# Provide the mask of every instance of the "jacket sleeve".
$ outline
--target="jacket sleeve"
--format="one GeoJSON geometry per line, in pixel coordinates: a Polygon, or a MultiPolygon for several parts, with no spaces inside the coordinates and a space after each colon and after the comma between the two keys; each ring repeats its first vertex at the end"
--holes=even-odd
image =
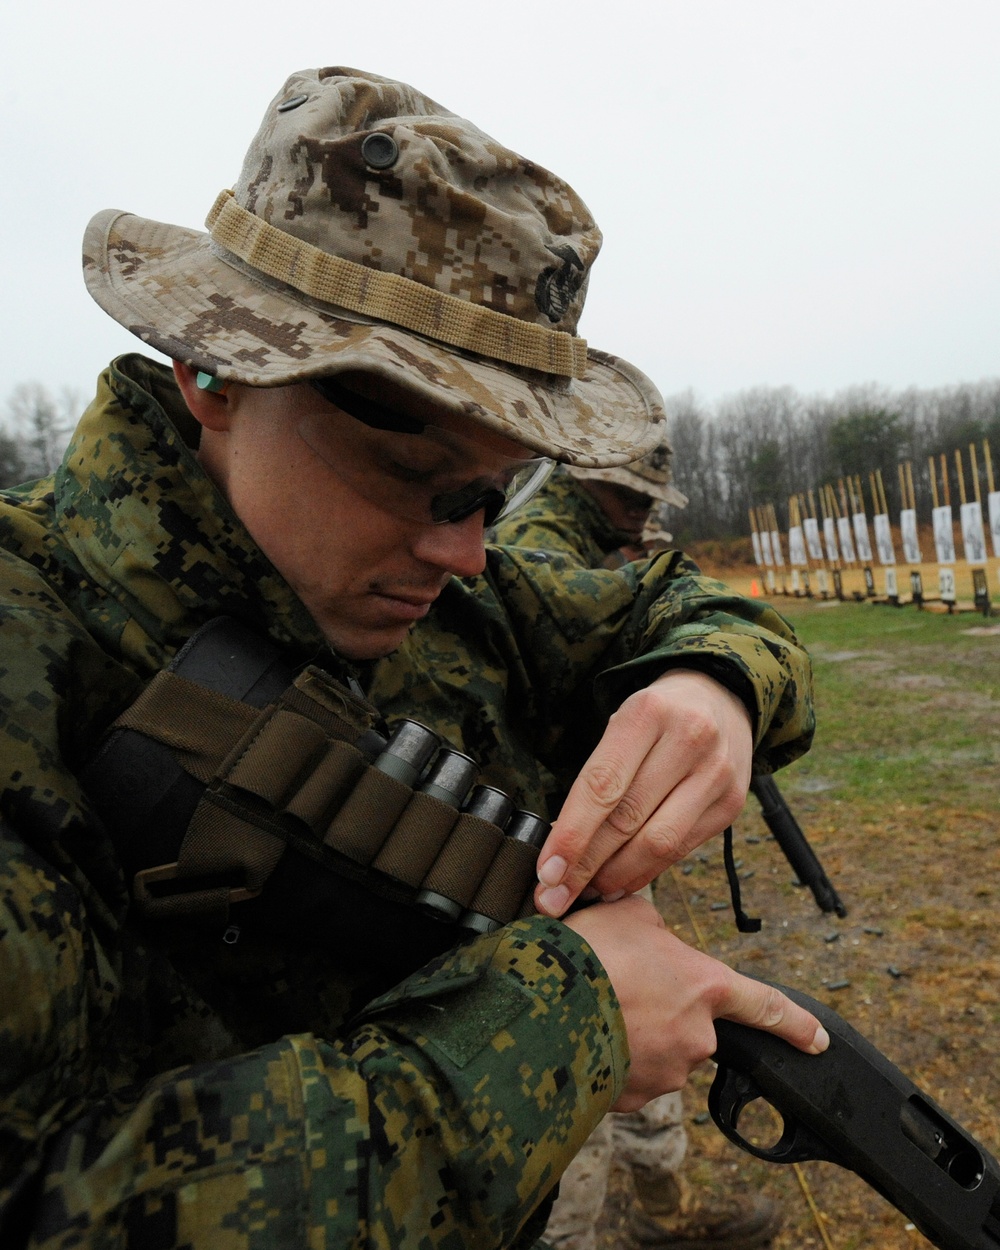
{"type": "MultiPolygon", "coordinates": [[[[766,602],[744,598],[722,582],[702,576],[694,562],[673,550],[614,570],[586,569],[560,555],[498,547],[491,554],[490,577],[517,639],[518,652],[537,669],[527,680],[536,691],[553,690],[561,700],[580,672],[589,674],[599,709],[606,717],[629,695],[672,667],[692,667],[711,675],[744,700],[754,724],[755,766],[770,772],[803,754],[811,743],[815,724],[810,661],[790,625],[766,602]]],[[[538,714],[556,721],[565,715],[558,702],[538,714]]]]}
{"type": "Polygon", "coordinates": [[[373,1004],[337,1039],[289,1035],[259,1049],[159,1074],[136,1087],[99,1088],[87,991],[95,952],[78,895],[8,830],[3,840],[0,999],[5,1005],[0,1061],[0,1243],[7,1246],[115,1245],[136,1250],[174,1247],[278,1250],[320,1245],[392,1248],[508,1245],[622,1088],[628,1064],[620,1013],[602,969],[584,943],[560,922],[538,919],[518,923],[441,957],[373,1004]]]}

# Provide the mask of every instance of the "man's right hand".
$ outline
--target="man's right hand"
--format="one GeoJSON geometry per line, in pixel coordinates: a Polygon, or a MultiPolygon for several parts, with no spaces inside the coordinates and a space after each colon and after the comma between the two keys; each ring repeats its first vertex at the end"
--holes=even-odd
{"type": "Polygon", "coordinates": [[[627,1085],[613,1110],[634,1111],[661,1093],[682,1088],[691,1072],[716,1051],[715,1018],[723,1018],[774,1033],[806,1053],[820,1054],[830,1043],[820,1021],[775,988],[743,976],[721,962],[687,945],[666,930],[663,919],[652,905],[632,895],[617,902],[595,905],[567,916],[564,922],[590,945],[606,970],[623,1011],[632,1064],[627,1085]]]}

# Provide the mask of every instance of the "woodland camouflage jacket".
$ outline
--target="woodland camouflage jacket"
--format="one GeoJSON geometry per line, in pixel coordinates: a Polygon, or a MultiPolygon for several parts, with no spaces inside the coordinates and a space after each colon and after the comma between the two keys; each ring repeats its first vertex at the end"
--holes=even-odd
{"type": "MultiPolygon", "coordinates": [[[[311,619],[201,470],[191,450],[196,432],[166,369],[131,355],[108,369],[55,478],[7,492],[0,504],[0,887],[0,1243],[12,1246],[213,1247],[497,1247],[510,1244],[623,1085],[628,1060],[619,1010],[602,970],[572,931],[543,917],[518,922],[389,980],[364,961],[365,935],[333,947],[284,937],[226,943],[197,924],[155,931],[134,918],[116,855],[75,778],[104,728],[202,623],[224,612],[267,634],[297,657],[334,665],[311,619]]],[[[557,557],[497,548],[482,577],[452,583],[398,652],[357,674],[389,718],[410,712],[482,762],[485,775],[531,809],[552,811],[604,722],[604,710],[671,662],[703,667],[738,691],[755,713],[759,757],[775,767],[806,749],[811,731],[807,662],[781,618],[705,579],[676,552],[614,573],[577,570],[557,557]]]]}
{"type": "Polygon", "coordinates": [[[624,531],[613,525],[595,498],[564,469],[557,468],[541,489],[522,507],[496,527],[494,537],[498,543],[567,554],[589,568],[599,568],[609,553],[624,546],[633,545],[635,540],[624,531]]]}

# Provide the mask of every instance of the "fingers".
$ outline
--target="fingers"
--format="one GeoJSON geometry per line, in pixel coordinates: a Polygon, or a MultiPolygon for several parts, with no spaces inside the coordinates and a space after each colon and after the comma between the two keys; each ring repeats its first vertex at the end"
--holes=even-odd
{"type": "Polygon", "coordinates": [[[660,746],[664,735],[659,709],[633,696],[610,720],[604,735],[577,777],[539,857],[538,875],[542,888],[536,895],[536,904],[549,915],[561,915],[604,862],[639,831],[655,805],[652,792],[646,793],[651,773],[661,774],[663,787],[672,788],[682,775],[679,767],[660,746]]]}
{"type": "Polygon", "coordinates": [[[609,856],[594,875],[590,884],[603,897],[633,893],[705,841],[730,825],[745,805],[746,788],[727,759],[714,769],[706,767],[682,781],[636,833],[609,856]]]}
{"type": "Polygon", "coordinates": [[[660,1093],[681,1088],[693,1070],[716,1051],[715,1020],[724,1018],[775,1033],[803,1051],[816,1054],[827,1048],[830,1040],[819,1021],[778,989],[742,975],[716,959],[686,944],[665,928],[655,907],[634,896],[612,904],[600,904],[573,913],[565,922],[588,942],[612,983],[621,1010],[628,1039],[631,1066],[627,1085],[615,1110],[633,1110],[660,1093]]]}
{"type": "MultiPolygon", "coordinates": [[[[715,769],[704,768],[679,783],[647,819],[622,822],[620,809],[603,821],[587,842],[577,833],[578,844],[582,847],[573,872],[568,871],[568,857],[545,861],[538,876],[545,890],[540,892],[540,909],[551,914],[561,914],[556,908],[568,906],[585,885],[607,901],[633,893],[733,821],[744,805],[745,791],[727,760],[715,769]],[[721,790],[724,799],[714,798],[721,790]]],[[[561,846],[571,846],[572,829],[566,816],[560,816],[555,835],[546,846],[559,846],[558,837],[566,829],[568,836],[561,846]]],[[[637,779],[640,785],[644,768],[637,779]]]]}
{"type": "Polygon", "coordinates": [[[672,670],[648,688],[630,697],[610,720],[604,736],[581,771],[540,854],[535,905],[548,915],[562,915],[589,882],[606,899],[641,887],[710,836],[721,831],[742,808],[749,782],[752,742],[749,717],[741,701],[703,673],[672,670]]]}
{"type": "Polygon", "coordinates": [[[727,997],[719,1006],[715,1013],[716,1017],[730,1020],[773,1033],[806,1053],[819,1054],[827,1049],[830,1039],[823,1025],[809,1012],[794,1002],[775,987],[740,975],[734,972],[727,997]]]}

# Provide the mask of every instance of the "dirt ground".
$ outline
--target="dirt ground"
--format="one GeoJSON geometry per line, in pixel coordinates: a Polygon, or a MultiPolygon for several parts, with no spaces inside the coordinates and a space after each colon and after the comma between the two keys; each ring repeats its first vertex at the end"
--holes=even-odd
{"type": "MultiPolygon", "coordinates": [[[[735,828],[746,911],[765,920],[760,934],[739,935],[733,924],[719,838],[659,879],[657,904],[678,935],[743,970],[803,989],[836,1009],[993,1153],[1000,1156],[1000,952],[996,917],[1000,877],[1000,633],[972,614],[962,625],[962,647],[944,657],[933,647],[907,647],[905,634],[867,646],[852,665],[858,685],[860,744],[847,741],[842,725],[825,741],[818,737],[810,770],[778,775],[784,795],[849,911],[844,919],[822,913],[794,877],[752,799],[735,828]],[[878,750],[880,716],[890,739],[902,738],[904,726],[892,721],[905,694],[907,727],[915,741],[934,738],[936,724],[959,724],[965,736],[946,743],[940,777],[894,785],[892,794],[879,794],[874,782],[858,794],[829,778],[847,777],[850,751],[867,752],[873,769],[890,752],[878,750]]],[[[786,1223],[773,1248],[823,1247],[827,1250],[915,1250],[929,1244],[897,1210],[854,1175],[830,1163],[809,1162],[796,1169],[759,1162],[730,1144],[706,1115],[706,1096],[715,1069],[706,1064],[685,1092],[690,1147],[686,1174],[704,1198],[730,1190],[761,1191],[781,1203],[786,1223]]],[[[603,1250],[627,1247],[623,1219],[631,1196],[628,1174],[616,1172],[601,1232],[603,1250]]],[[[837,653],[817,641],[817,692],[821,715],[825,680],[832,683],[837,653]]],[[[808,644],[812,626],[803,613],[781,603],[808,644]]],[[[861,604],[858,613],[888,613],[896,623],[914,611],[861,604]]]]}

